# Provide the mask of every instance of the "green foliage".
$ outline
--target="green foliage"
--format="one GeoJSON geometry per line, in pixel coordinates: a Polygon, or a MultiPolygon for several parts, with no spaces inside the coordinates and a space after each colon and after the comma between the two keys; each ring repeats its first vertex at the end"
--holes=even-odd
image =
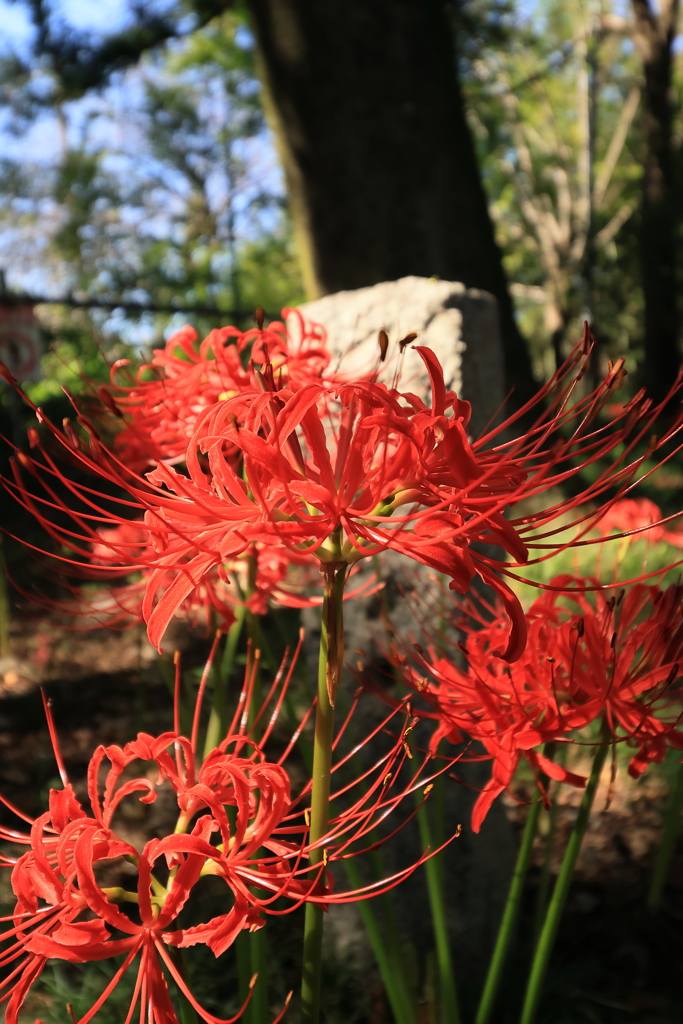
{"type": "MultiPolygon", "coordinates": [[[[600,545],[590,544],[564,551],[545,560],[514,571],[534,583],[542,586],[549,583],[555,576],[566,574],[574,576],[592,576],[604,584],[611,584],[623,580],[632,580],[651,573],[660,574],[645,582],[666,586],[675,584],[680,581],[682,550],[664,542],[653,542],[643,539],[618,538],[600,545]]],[[[533,585],[521,584],[511,581],[513,588],[518,594],[527,609],[539,595],[539,589],[533,585]]],[[[576,535],[576,529],[571,529],[557,536],[556,543],[561,544],[567,542],[576,535]]],[[[584,539],[589,540],[597,538],[597,533],[591,533],[584,539]]]]}
{"type": "Polygon", "coordinates": [[[470,117],[492,213],[523,330],[530,340],[537,376],[548,376],[567,339],[574,342],[587,315],[593,321],[603,355],[596,373],[604,370],[607,358],[626,357],[629,370],[639,357],[643,305],[637,256],[637,215],[641,171],[640,108],[636,106],[640,81],[640,63],[626,34],[602,29],[609,15],[621,13],[610,0],[603,0],[589,9],[577,1],[539,0],[523,14],[484,0],[465,5],[477,14],[479,49],[464,47],[463,70],[470,117]]]}
{"type": "MultiPolygon", "coordinates": [[[[221,13],[224,4],[202,5],[197,31],[172,33],[163,49],[146,48],[142,64],[99,100],[79,105],[56,91],[51,92],[54,124],[63,141],[62,153],[54,165],[38,161],[28,147],[24,159],[6,159],[0,168],[0,192],[5,200],[0,214],[13,254],[11,285],[41,257],[41,273],[57,293],[72,288],[77,295],[114,296],[171,307],[198,306],[247,311],[237,322],[245,327],[256,304],[277,315],[282,306],[302,301],[303,289],[277,166],[273,163],[254,67],[253,42],[240,9],[221,13]],[[205,20],[212,5],[214,17],[205,20]]],[[[203,334],[236,318],[226,315],[70,311],[67,307],[43,306],[37,310],[51,343],[44,361],[44,380],[27,387],[34,402],[58,399],[63,384],[78,392],[82,377],[100,379],[107,375],[106,362],[127,354],[130,346],[152,348],[187,321],[203,334]]],[[[40,71],[59,83],[60,69],[47,62],[40,71]]]]}
{"type": "Polygon", "coordinates": [[[105,340],[100,334],[92,318],[83,310],[74,311],[64,306],[46,306],[38,308],[39,319],[51,341],[41,361],[43,376],[39,381],[25,383],[24,390],[34,403],[41,406],[54,399],[64,399],[63,387],[76,394],[87,388],[87,381],[106,381],[109,377],[109,364],[118,358],[134,356],[132,348],[111,337],[105,340]]]}
{"type": "MultiPolygon", "coordinates": [[[[81,150],[67,150],[61,164],[56,170],[53,195],[55,200],[62,205],[65,216],[62,226],[55,233],[53,243],[57,252],[75,269],[80,269],[82,278],[87,264],[87,250],[82,252],[89,227],[96,213],[97,204],[101,203],[105,190],[105,183],[102,179],[99,155],[81,150]]],[[[111,193],[113,183],[107,182],[107,192],[111,193]]],[[[87,270],[84,279],[78,283],[87,284],[87,270]]]]}
{"type": "Polygon", "coordinates": [[[82,98],[88,91],[106,86],[116,74],[138,63],[145,54],[170,40],[185,35],[191,25],[190,31],[199,29],[231,7],[231,0],[182,0],[161,14],[151,5],[131,5],[135,16],[133,23],[93,40],[92,33],[79,31],[54,16],[53,6],[44,0],[23,0],[35,32],[29,59],[9,50],[0,56],[0,88],[5,105],[9,105],[14,116],[13,129],[19,131],[31,123],[48,108],[82,98]]]}
{"type": "MultiPolygon", "coordinates": [[[[97,1000],[113,977],[117,966],[107,961],[76,965],[53,961],[46,969],[37,985],[33,989],[24,1007],[25,1011],[32,1016],[39,1015],[44,1024],[71,1024],[73,1019],[67,1008],[70,1003],[76,1020],[81,1019],[97,1000]]],[[[120,1024],[125,1019],[133,992],[136,972],[129,970],[115,987],[111,995],[97,1015],[97,1024],[120,1024]]]]}
{"type": "Polygon", "coordinates": [[[248,309],[260,304],[269,312],[278,313],[284,305],[296,305],[304,301],[305,297],[300,268],[290,233],[283,232],[272,237],[247,243],[239,252],[239,263],[241,282],[241,293],[244,306],[248,309]]]}

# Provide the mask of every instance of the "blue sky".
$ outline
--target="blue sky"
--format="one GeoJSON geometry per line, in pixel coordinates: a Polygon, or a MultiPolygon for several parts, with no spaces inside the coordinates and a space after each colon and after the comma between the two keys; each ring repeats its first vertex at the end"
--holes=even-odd
{"type": "MultiPolygon", "coordinates": [[[[129,20],[127,0],[101,0],[97,4],[90,0],[62,0],[56,7],[57,17],[80,31],[91,31],[96,35],[104,34],[123,26],[129,20]]],[[[20,157],[23,151],[27,150],[47,161],[54,160],[60,151],[60,142],[54,118],[40,120],[26,135],[18,139],[4,131],[0,119],[0,137],[5,155],[12,157],[20,157]]],[[[0,52],[15,51],[23,58],[28,55],[34,29],[27,11],[23,3],[11,3],[6,0],[0,0],[0,52]]]]}
{"type": "MultiPolygon", "coordinates": [[[[64,21],[78,29],[85,30],[90,29],[98,33],[108,32],[124,24],[127,19],[127,3],[123,0],[101,0],[97,4],[91,0],[62,0],[57,9],[64,21]]],[[[9,3],[5,0],[0,0],[0,23],[2,27],[2,37],[4,45],[11,44],[23,52],[30,41],[32,31],[30,20],[25,9],[21,3],[9,3]]]]}

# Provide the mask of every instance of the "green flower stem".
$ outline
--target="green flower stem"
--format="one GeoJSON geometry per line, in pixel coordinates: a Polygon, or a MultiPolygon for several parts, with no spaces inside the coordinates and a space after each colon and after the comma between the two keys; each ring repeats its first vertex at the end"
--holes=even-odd
{"type": "MultiPolygon", "coordinates": [[[[234,664],[241,632],[245,620],[247,608],[241,605],[236,608],[235,615],[235,621],[229,629],[227,636],[228,637],[221,662],[220,669],[223,685],[226,686],[229,680],[234,664]]],[[[227,728],[227,708],[223,713],[225,717],[227,728]]]]}
{"type": "MultiPolygon", "coordinates": [[[[240,1003],[243,1003],[247,996],[252,975],[251,935],[243,930],[238,935],[235,942],[238,988],[240,1003]]],[[[243,1016],[244,1024],[250,1024],[250,1016],[251,1004],[255,995],[255,991],[243,1016]]]]}
{"type": "MultiPolygon", "coordinates": [[[[532,854],[534,839],[537,831],[542,802],[539,798],[530,807],[503,914],[475,1021],[475,1024],[487,1024],[493,1009],[504,965],[523,894],[524,885],[532,854]]],[[[555,743],[546,743],[543,752],[547,758],[552,759],[555,749],[555,743]]],[[[540,781],[542,786],[547,788],[548,778],[541,773],[540,781]]]]}
{"type": "MultiPolygon", "coordinates": [[[[254,963],[256,956],[253,945],[253,939],[257,933],[250,933],[242,929],[237,936],[234,944],[236,959],[238,990],[240,1003],[243,1004],[249,994],[251,978],[255,972],[254,963]]],[[[251,998],[242,1018],[243,1024],[252,1024],[259,1019],[252,1016],[253,1012],[254,1000],[257,995],[257,990],[266,988],[265,977],[260,975],[253,992],[251,998]]],[[[236,809],[233,805],[227,808],[228,817],[231,833],[234,829],[236,824],[236,809]]]]}
{"type": "Polygon", "coordinates": [[[535,1019],[547,966],[551,955],[576,863],[587,827],[592,806],[609,746],[610,733],[607,723],[603,721],[591,773],[567,847],[535,952],[519,1024],[533,1024],[535,1019]]]}
{"type": "MultiPolygon", "coordinates": [[[[181,1024],[198,1024],[198,1016],[193,1006],[182,992],[176,985],[181,1024]]],[[[176,967],[181,976],[191,990],[191,980],[188,976],[187,962],[185,954],[185,950],[169,950],[176,967]]]]}
{"type": "Polygon", "coordinates": [[[237,958],[237,968],[239,999],[242,1004],[249,994],[252,976],[258,975],[249,1003],[240,1020],[241,1024],[267,1024],[273,1018],[269,1008],[268,989],[268,955],[266,929],[263,927],[255,932],[241,931],[235,942],[237,958]]]}
{"type": "Polygon", "coordinates": [[[268,1024],[272,1016],[269,1009],[268,988],[268,953],[266,927],[252,933],[246,933],[249,949],[252,975],[257,973],[258,979],[253,990],[253,994],[248,1008],[250,1024],[268,1024]]]}
{"type": "MultiPolygon", "coordinates": [[[[334,715],[333,700],[339,680],[343,658],[343,627],[342,610],[346,563],[328,562],[321,565],[324,584],[324,598],[321,631],[318,676],[318,697],[315,723],[309,842],[316,843],[325,835],[328,828],[330,783],[334,715]]],[[[305,913],[303,963],[301,998],[301,1024],[317,1024],[319,1018],[322,956],[323,910],[317,904],[307,903],[305,913]]],[[[310,852],[309,863],[314,867],[324,859],[323,848],[318,848],[310,852]]]]}
{"type": "MultiPolygon", "coordinates": [[[[257,931],[246,934],[252,976],[259,975],[246,1014],[245,1024],[268,1024],[270,1017],[268,993],[268,960],[266,926],[257,931]]],[[[261,659],[256,666],[251,703],[249,710],[248,726],[252,737],[258,743],[262,727],[253,725],[259,713],[262,700],[260,670],[261,664],[268,659],[269,652],[265,650],[266,646],[258,617],[251,610],[246,610],[245,621],[252,648],[261,652],[261,659]]],[[[252,594],[255,589],[256,561],[251,554],[248,558],[249,576],[248,593],[252,594]]],[[[248,994],[248,987],[244,992],[243,998],[248,994]]],[[[258,855],[268,853],[262,849],[258,855]]]]}
{"type": "MultiPolygon", "coordinates": [[[[411,983],[410,968],[399,940],[399,931],[396,921],[390,893],[385,893],[375,898],[383,909],[383,916],[388,933],[387,948],[390,957],[395,966],[400,996],[409,1024],[414,1024],[417,1013],[417,994],[414,987],[411,983]]],[[[370,853],[370,860],[374,869],[377,880],[387,877],[389,873],[384,865],[380,850],[376,849],[370,853]]]]}
{"type": "MultiPolygon", "coordinates": [[[[416,996],[410,983],[410,975],[399,939],[399,933],[389,893],[383,893],[372,898],[359,901],[357,905],[375,957],[396,1024],[416,1024],[416,996]]],[[[380,848],[369,851],[368,857],[373,873],[373,880],[380,880],[390,874],[383,863],[380,848]]],[[[361,873],[354,858],[348,858],[343,861],[350,886],[356,889],[364,884],[361,873]]],[[[370,840],[373,844],[380,840],[380,834],[373,830],[370,840]]]]}
{"type": "Polygon", "coordinates": [[[261,652],[261,664],[274,674],[278,671],[279,665],[273,653],[270,645],[263,631],[260,620],[260,616],[248,610],[247,615],[247,624],[249,635],[252,641],[253,647],[261,652]]]}
{"type": "MultiPolygon", "coordinates": [[[[442,1024],[459,1024],[460,1016],[447,928],[441,866],[438,862],[441,854],[436,857],[430,857],[425,863],[425,869],[435,942],[439,987],[440,1017],[442,1024]]],[[[427,805],[423,805],[417,815],[419,826],[422,847],[433,846],[427,805]]]]}
{"type": "Polygon", "coordinates": [[[548,815],[548,831],[545,839],[543,860],[536,900],[533,934],[535,943],[540,933],[545,917],[551,887],[552,875],[551,868],[555,842],[558,808],[558,800],[554,797],[548,815]]]}
{"type": "Polygon", "coordinates": [[[647,904],[648,909],[653,912],[658,909],[661,899],[680,824],[681,814],[683,807],[683,763],[678,763],[670,790],[661,842],[656,859],[647,904]]]}
{"type": "MultiPolygon", "coordinates": [[[[396,961],[389,944],[385,943],[377,917],[369,900],[360,900],[357,905],[375,957],[396,1024],[414,1024],[415,1018],[410,998],[406,990],[406,981],[401,962],[396,961]]],[[[359,869],[354,860],[349,858],[344,863],[350,885],[355,888],[360,888],[364,883],[359,869]]]]}
{"type": "Polygon", "coordinates": [[[204,749],[204,757],[215,748],[224,736],[227,728],[227,712],[226,691],[235,661],[236,652],[244,622],[246,610],[243,606],[239,606],[236,611],[236,617],[229,629],[223,655],[220,666],[214,669],[214,683],[213,700],[208,724],[204,749]]]}
{"type": "Polygon", "coordinates": [[[539,798],[530,807],[503,914],[474,1024],[487,1024],[494,1006],[505,960],[511,939],[521,900],[524,885],[531,857],[534,839],[536,834],[542,802],[539,798]]]}
{"type": "MultiPolygon", "coordinates": [[[[446,1024],[458,1024],[460,1017],[445,916],[444,884],[443,879],[443,855],[428,860],[425,865],[437,954],[437,967],[439,978],[442,1021],[446,1024]]],[[[441,845],[443,838],[444,806],[443,793],[443,776],[435,780],[432,801],[435,808],[435,826],[433,836],[430,826],[427,806],[422,807],[418,814],[421,841],[424,846],[441,845]]],[[[391,929],[394,948],[394,961],[400,974],[404,1001],[409,1010],[411,1020],[415,1019],[415,1002],[410,993],[395,930],[391,929]]],[[[393,626],[385,592],[383,588],[379,593],[383,624],[389,636],[393,636],[393,626]]],[[[378,555],[372,555],[372,563],[377,579],[381,579],[381,565],[378,555]]],[[[395,682],[402,684],[400,673],[394,671],[395,682]]],[[[416,793],[416,802],[420,803],[420,797],[416,793]]],[[[440,629],[443,622],[443,616],[440,620],[440,629]]]]}

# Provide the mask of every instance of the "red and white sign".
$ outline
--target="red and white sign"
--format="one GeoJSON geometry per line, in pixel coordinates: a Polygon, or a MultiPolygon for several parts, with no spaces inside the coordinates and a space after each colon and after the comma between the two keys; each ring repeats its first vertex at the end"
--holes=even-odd
{"type": "Polygon", "coordinates": [[[36,319],[31,305],[3,304],[0,297],[0,359],[18,381],[34,381],[41,378],[40,358],[42,354],[42,347],[39,324],[36,319]]]}

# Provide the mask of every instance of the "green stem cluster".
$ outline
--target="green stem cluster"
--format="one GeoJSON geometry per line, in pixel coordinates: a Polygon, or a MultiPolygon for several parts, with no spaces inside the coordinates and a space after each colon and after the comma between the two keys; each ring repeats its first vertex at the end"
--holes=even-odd
{"type": "MultiPolygon", "coordinates": [[[[379,921],[370,900],[360,900],[357,906],[379,969],[391,1010],[396,1024],[415,1024],[415,1007],[404,965],[395,929],[390,933],[389,942],[385,940],[379,921]]],[[[359,868],[353,859],[347,859],[344,863],[350,885],[354,888],[360,888],[364,883],[359,868]]],[[[390,927],[394,921],[390,920],[390,927]]],[[[390,909],[390,905],[384,909],[390,909]]]]}
{"type": "MultiPolygon", "coordinates": [[[[346,569],[346,563],[327,562],[321,566],[324,584],[324,597],[318,671],[318,689],[315,726],[310,816],[309,845],[315,845],[325,836],[328,826],[334,715],[333,701],[340,676],[344,646],[342,608],[346,569]]],[[[301,999],[301,1024],[317,1024],[319,1016],[322,961],[323,908],[313,903],[307,903],[305,912],[303,961],[301,999]]],[[[324,860],[324,849],[319,846],[310,851],[309,862],[313,868],[324,860]]],[[[311,871],[311,881],[316,877],[311,871]]]]}
{"type": "Polygon", "coordinates": [[[683,763],[679,763],[672,781],[665,818],[662,839],[657,855],[647,902],[648,909],[653,912],[658,909],[661,899],[671,859],[673,854],[680,825],[681,813],[683,806],[683,763]]]}
{"type": "Polygon", "coordinates": [[[226,687],[231,675],[246,614],[246,607],[238,606],[235,615],[235,620],[230,627],[221,663],[216,669],[214,676],[214,695],[208,723],[204,748],[204,758],[214,749],[225,735],[227,728],[227,714],[226,687]]]}
{"type": "Polygon", "coordinates": [[[540,799],[532,803],[530,807],[507,898],[497,938],[491,958],[487,975],[474,1024],[487,1024],[491,1016],[500,982],[504,964],[512,936],[520,905],[525,881],[531,858],[542,803],[540,799]]]}
{"type": "Polygon", "coordinates": [[[544,853],[536,899],[536,905],[533,931],[534,943],[536,942],[542,928],[550,895],[552,876],[552,861],[555,845],[558,809],[558,800],[554,798],[547,816],[547,832],[544,843],[544,853]]]}
{"type": "Polygon", "coordinates": [[[533,1024],[536,1014],[547,967],[552,951],[578,856],[587,827],[601,773],[609,747],[610,732],[607,723],[603,721],[591,772],[569,840],[535,951],[519,1024],[533,1024]]]}
{"type": "MultiPolygon", "coordinates": [[[[445,910],[445,902],[443,889],[442,868],[439,856],[426,859],[425,868],[435,944],[439,990],[440,1012],[440,1024],[460,1024],[460,1015],[451,954],[445,910]]],[[[422,847],[433,847],[432,831],[428,815],[428,808],[425,804],[417,814],[422,847]]]]}
{"type": "MultiPolygon", "coordinates": [[[[503,968],[521,904],[526,877],[531,859],[534,839],[537,831],[542,802],[539,798],[530,806],[520,848],[515,865],[497,938],[492,955],[476,1018],[474,1024],[487,1024],[490,1018],[501,979],[503,968]]],[[[546,743],[543,751],[544,756],[552,760],[555,750],[555,743],[546,743]]],[[[542,773],[539,780],[543,787],[547,787],[549,779],[542,773]]]]}

